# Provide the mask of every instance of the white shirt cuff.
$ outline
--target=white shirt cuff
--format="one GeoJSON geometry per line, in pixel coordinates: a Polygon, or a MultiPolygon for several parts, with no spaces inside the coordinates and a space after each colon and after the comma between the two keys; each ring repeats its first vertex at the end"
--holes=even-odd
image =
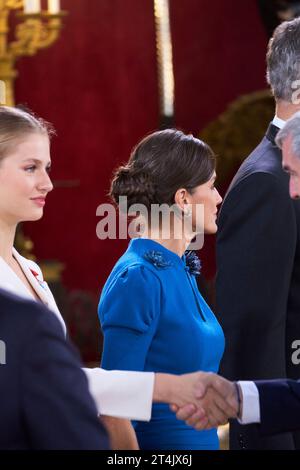
{"type": "Polygon", "coordinates": [[[82,368],[88,378],[89,390],[95,402],[99,414],[128,419],[132,420],[147,421],[151,419],[152,404],[155,374],[151,372],[113,371],[109,371],[99,368],[90,369],[82,368]]]}
{"type": "Polygon", "coordinates": [[[238,383],[242,391],[243,401],[241,417],[238,421],[241,424],[260,423],[260,412],[259,393],[257,388],[254,382],[250,381],[239,381],[238,383]]]}

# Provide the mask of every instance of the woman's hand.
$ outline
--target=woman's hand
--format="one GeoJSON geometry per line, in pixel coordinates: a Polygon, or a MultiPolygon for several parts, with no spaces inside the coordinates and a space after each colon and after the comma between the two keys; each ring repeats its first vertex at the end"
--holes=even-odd
{"type": "Polygon", "coordinates": [[[112,450],[139,450],[139,446],[134,429],[130,421],[125,419],[117,418],[106,416],[101,416],[100,419],[106,428],[110,438],[110,444],[112,450]]]}

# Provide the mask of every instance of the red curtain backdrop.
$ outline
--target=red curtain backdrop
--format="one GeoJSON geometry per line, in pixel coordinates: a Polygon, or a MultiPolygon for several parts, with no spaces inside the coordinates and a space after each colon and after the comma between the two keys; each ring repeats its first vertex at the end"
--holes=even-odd
{"type": "Polygon", "coordinates": [[[225,109],[228,104],[242,94],[249,93],[266,87],[265,74],[265,61],[267,38],[259,14],[255,0],[170,0],[171,8],[176,88],[176,124],[185,130],[197,133],[209,122],[217,117],[225,109]]]}
{"type": "MultiPolygon", "coordinates": [[[[132,146],[145,134],[157,128],[159,120],[158,95],[153,8],[153,0],[62,0],[62,5],[69,13],[59,40],[55,45],[33,57],[24,58],[18,63],[19,77],[16,83],[16,102],[26,104],[43,117],[54,123],[58,135],[52,143],[53,179],[60,183],[48,199],[43,220],[25,225],[25,231],[34,241],[35,253],[40,260],[57,259],[66,264],[63,280],[67,288],[99,292],[114,263],[126,246],[126,242],[114,240],[99,241],[96,236],[96,209],[99,204],[105,202],[112,170],[119,163],[127,160],[132,146]]],[[[227,104],[238,96],[264,87],[266,39],[254,0],[171,0],[171,21],[173,40],[176,89],[176,125],[186,131],[197,132],[226,108],[227,104]]],[[[212,241],[208,241],[203,252],[205,274],[212,277],[214,269],[212,241]]]]}
{"type": "MultiPolygon", "coordinates": [[[[266,88],[265,73],[265,59],[267,43],[267,37],[263,27],[255,0],[170,0],[172,28],[174,47],[174,59],[176,90],[176,126],[187,132],[197,133],[226,109],[227,105],[241,95],[266,88]]],[[[207,236],[203,248],[200,253],[203,268],[202,271],[208,281],[214,278],[216,268],[215,261],[215,236],[207,236]]]]}

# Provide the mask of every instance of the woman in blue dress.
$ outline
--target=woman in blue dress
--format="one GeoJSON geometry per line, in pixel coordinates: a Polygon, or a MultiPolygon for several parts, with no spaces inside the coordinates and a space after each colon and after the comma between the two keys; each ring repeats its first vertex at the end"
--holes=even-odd
{"type": "MultiPolygon", "coordinates": [[[[196,277],[199,273],[200,263],[194,252],[186,251],[195,234],[211,234],[216,232],[217,207],[222,200],[215,186],[215,158],[210,148],[200,140],[176,130],[164,130],[152,134],[141,141],[133,151],[128,163],[116,170],[111,187],[111,196],[118,205],[120,196],[126,196],[128,206],[141,203],[146,210],[146,215],[140,217],[137,226],[144,223],[144,234],[131,240],[127,250],[115,265],[103,288],[99,305],[99,316],[104,336],[102,367],[108,369],[147,371],[181,374],[200,370],[217,372],[224,348],[224,338],[222,330],[213,313],[198,290],[196,277]],[[169,232],[164,230],[162,217],[156,219],[150,217],[161,203],[170,208],[169,232]],[[199,223],[199,207],[205,210],[199,223]],[[190,221],[184,225],[177,222],[190,221]]],[[[166,404],[153,404],[151,422],[135,422],[134,425],[140,449],[184,450],[199,449],[219,449],[219,444],[216,429],[197,431],[182,421],[177,420],[175,415],[166,404]]]]}

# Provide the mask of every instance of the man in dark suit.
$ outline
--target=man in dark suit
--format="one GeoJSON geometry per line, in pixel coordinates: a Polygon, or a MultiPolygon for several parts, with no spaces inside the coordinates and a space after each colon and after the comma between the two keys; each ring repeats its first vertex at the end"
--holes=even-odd
{"type": "Polygon", "coordinates": [[[106,432],[97,417],[97,410],[88,390],[87,378],[80,368],[80,361],[71,346],[66,340],[60,324],[53,314],[40,304],[18,298],[0,290],[0,334],[1,346],[0,369],[0,449],[108,449],[109,445],[106,432]]]}
{"type": "MultiPolygon", "coordinates": [[[[300,430],[300,381],[286,380],[273,380],[269,381],[259,381],[255,383],[258,392],[260,416],[258,421],[257,416],[252,416],[252,420],[260,423],[260,434],[273,434],[287,431],[300,430]]],[[[276,141],[277,146],[282,150],[282,166],[284,170],[289,176],[289,194],[292,199],[296,199],[300,198],[300,114],[298,111],[293,117],[289,119],[282,130],[277,134],[276,141]]],[[[298,337],[294,344],[294,351],[292,355],[292,363],[299,364],[300,342],[298,337]]],[[[243,397],[244,406],[250,406],[253,410],[253,402],[249,405],[247,394],[247,385],[243,397]]],[[[254,400],[251,396],[249,400],[254,400]]],[[[243,384],[241,390],[243,393],[243,384]]]]}
{"type": "MultiPolygon", "coordinates": [[[[238,418],[240,424],[256,423],[255,428],[259,436],[263,436],[293,431],[300,431],[300,381],[284,379],[252,381],[240,381],[233,383],[215,374],[206,374],[202,378],[201,402],[202,414],[194,405],[186,405],[180,409],[177,407],[173,408],[179,419],[184,419],[189,424],[199,429],[208,429],[223,424],[224,416],[220,415],[221,421],[211,410],[211,404],[215,402],[220,405],[219,398],[222,397],[228,406],[228,410],[233,410],[228,413],[223,409],[223,413],[229,418],[238,418]]],[[[300,112],[298,112],[289,119],[283,128],[276,136],[276,146],[282,150],[282,168],[289,176],[289,194],[292,199],[300,199],[300,112]]],[[[293,346],[292,362],[296,364],[300,363],[300,341],[296,340],[293,346]]]]}
{"type": "MultiPolygon", "coordinates": [[[[300,364],[292,360],[294,343],[300,339],[300,202],[289,198],[289,176],[282,171],[281,152],[275,142],[277,132],[294,113],[300,109],[298,100],[300,79],[300,18],[282,24],[276,29],[270,42],[267,57],[268,68],[267,77],[276,101],[276,115],[261,143],[243,163],[235,176],[225,197],[218,221],[217,254],[218,269],[216,282],[217,312],[225,333],[226,345],[220,373],[231,380],[244,379],[270,379],[281,377],[298,379],[300,375],[300,364]]],[[[262,439],[256,425],[242,426],[234,422],[230,427],[230,448],[235,449],[287,449],[300,448],[300,440],[296,434],[287,433],[262,439]]]]}

